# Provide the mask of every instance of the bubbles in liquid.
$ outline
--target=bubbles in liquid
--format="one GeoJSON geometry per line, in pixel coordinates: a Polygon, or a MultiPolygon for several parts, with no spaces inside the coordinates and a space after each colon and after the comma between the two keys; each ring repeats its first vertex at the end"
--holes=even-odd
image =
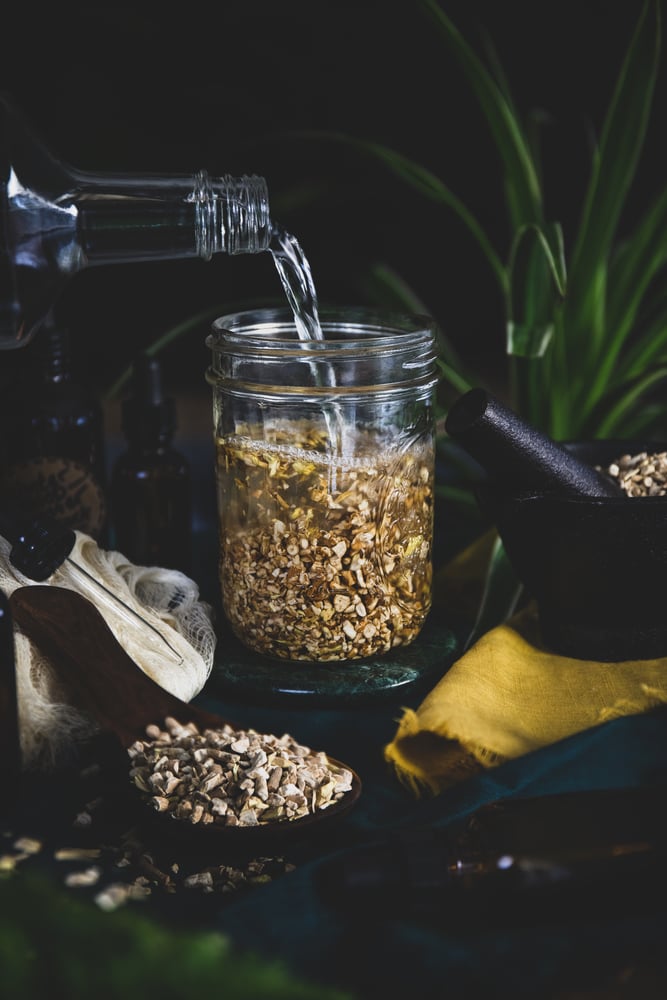
{"type": "MultiPolygon", "coordinates": [[[[295,463],[312,464],[327,469],[330,463],[331,457],[324,438],[320,438],[317,446],[312,446],[318,432],[311,432],[311,447],[305,447],[297,443],[288,443],[266,439],[255,439],[238,434],[227,435],[224,439],[225,448],[235,449],[250,456],[254,453],[264,456],[275,456],[276,460],[295,463]]],[[[335,460],[339,472],[350,472],[356,470],[370,469],[375,470],[379,464],[394,464],[397,459],[397,451],[390,437],[384,438],[375,432],[366,432],[366,439],[360,431],[355,436],[356,453],[339,455],[334,451],[335,460]]],[[[300,425],[285,421],[282,426],[275,429],[275,433],[298,437],[300,425]]]]}

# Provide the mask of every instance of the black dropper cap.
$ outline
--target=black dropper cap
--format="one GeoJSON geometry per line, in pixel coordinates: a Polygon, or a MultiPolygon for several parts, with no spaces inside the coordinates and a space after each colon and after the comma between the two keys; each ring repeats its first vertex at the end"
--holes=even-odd
{"type": "Polygon", "coordinates": [[[158,358],[149,356],[145,353],[138,356],[133,364],[130,395],[123,401],[121,421],[122,429],[128,440],[150,445],[160,442],[164,443],[170,440],[176,428],[176,417],[174,399],[164,396],[161,365],[158,358]]]}
{"type": "Polygon", "coordinates": [[[482,388],[474,388],[463,395],[451,407],[445,422],[445,430],[455,440],[482,466],[495,485],[510,489],[512,493],[557,491],[572,496],[592,498],[625,496],[621,488],[603,473],[578,459],[563,446],[521,419],[518,415],[482,388]]]}
{"type": "Polygon", "coordinates": [[[44,516],[27,518],[5,511],[0,511],[0,533],[12,546],[9,559],[12,565],[25,576],[34,581],[40,582],[49,578],[62,564],[72,551],[76,540],[76,534],[74,530],[44,516]]]}

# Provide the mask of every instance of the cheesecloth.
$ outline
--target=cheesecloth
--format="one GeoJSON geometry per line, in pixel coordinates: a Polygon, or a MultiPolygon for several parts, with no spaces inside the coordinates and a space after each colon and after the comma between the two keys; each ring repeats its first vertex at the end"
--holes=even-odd
{"type": "MultiPolygon", "coordinates": [[[[187,575],[175,570],[134,565],[120,552],[101,549],[91,536],[77,531],[75,544],[68,558],[42,585],[53,585],[74,590],[93,602],[126,652],[151,679],[186,703],[201,691],[212,670],[216,639],[211,606],[200,600],[198,587],[187,575]],[[122,602],[123,607],[84,574],[89,574],[122,602]],[[153,629],[157,630],[169,644],[163,643],[153,629]],[[148,629],[136,616],[152,627],[148,629]]],[[[48,768],[54,766],[70,753],[73,743],[94,734],[97,725],[66,701],[56,681],[50,661],[14,625],[16,682],[19,734],[24,768],[48,768]]],[[[34,581],[22,575],[10,562],[11,545],[0,535],[0,587],[8,596],[18,587],[34,585],[34,581]]]]}

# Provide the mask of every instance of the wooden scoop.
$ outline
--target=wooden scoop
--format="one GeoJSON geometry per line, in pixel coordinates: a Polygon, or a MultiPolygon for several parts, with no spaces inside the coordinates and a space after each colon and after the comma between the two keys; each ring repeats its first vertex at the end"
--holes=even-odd
{"type": "MultiPolygon", "coordinates": [[[[103,731],[113,733],[125,750],[137,739],[146,739],[146,725],[155,724],[163,728],[165,718],[172,717],[182,724],[193,723],[200,729],[219,729],[230,722],[218,715],[186,702],[168,692],[147,676],[119,643],[95,605],[74,591],[52,586],[35,585],[16,589],[9,598],[13,620],[27,637],[47,656],[72,705],[94,720],[103,731]]],[[[361,781],[354,771],[345,764],[328,757],[333,766],[345,768],[353,774],[352,788],[338,801],[327,808],[293,820],[279,820],[254,826],[228,826],[216,823],[203,825],[173,818],[171,814],[150,812],[155,817],[193,832],[229,837],[237,844],[249,837],[256,837],[264,833],[297,834],[307,827],[329,822],[347,812],[359,798],[361,781]]]]}

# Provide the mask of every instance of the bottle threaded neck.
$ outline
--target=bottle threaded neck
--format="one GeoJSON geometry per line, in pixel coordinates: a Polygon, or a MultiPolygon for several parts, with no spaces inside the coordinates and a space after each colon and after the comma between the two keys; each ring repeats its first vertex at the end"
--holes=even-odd
{"type": "Polygon", "coordinates": [[[228,254],[257,253],[268,249],[272,233],[267,185],[265,179],[256,175],[245,175],[238,177],[227,175],[212,180],[205,171],[199,171],[195,176],[194,198],[196,207],[197,254],[205,260],[209,260],[215,252],[223,252],[228,254]]]}

